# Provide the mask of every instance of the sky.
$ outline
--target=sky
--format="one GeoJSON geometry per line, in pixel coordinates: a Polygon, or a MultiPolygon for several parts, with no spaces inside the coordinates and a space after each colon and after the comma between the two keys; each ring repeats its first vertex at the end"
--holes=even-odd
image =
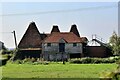
{"type": "Polygon", "coordinates": [[[10,33],[14,30],[16,31],[17,43],[19,44],[20,41],[24,34],[30,23],[30,22],[34,21],[35,22],[38,29],[39,29],[40,33],[50,33],[51,30],[53,25],[58,25],[59,28],[61,32],[69,32],[72,24],[76,24],[79,31],[81,37],[86,37],[90,40],[89,41],[92,39],[92,35],[94,34],[98,35],[98,37],[102,38],[104,42],[108,42],[110,36],[112,35],[113,31],[119,32],[118,31],[118,2],[89,2],[85,1],[87,2],[3,2],[0,5],[2,9],[0,9],[0,26],[2,26],[0,30],[0,37],[0,41],[4,42],[5,46],[8,48],[13,48],[15,47],[13,33],[10,33]]]}

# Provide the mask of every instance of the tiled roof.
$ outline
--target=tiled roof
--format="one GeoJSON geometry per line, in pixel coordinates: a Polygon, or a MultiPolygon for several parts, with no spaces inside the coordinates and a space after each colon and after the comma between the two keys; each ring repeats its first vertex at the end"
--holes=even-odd
{"type": "Polygon", "coordinates": [[[75,42],[79,43],[80,41],[80,43],[84,42],[85,39],[79,37],[72,32],[55,32],[51,33],[51,35],[49,37],[45,38],[44,42],[47,43],[58,43],[60,39],[64,39],[67,43],[75,43],[75,42]]]}
{"type": "Polygon", "coordinates": [[[18,46],[18,48],[40,48],[41,47],[41,43],[42,39],[41,40],[40,34],[35,23],[36,22],[31,22],[27,29],[20,42],[18,46]]]}

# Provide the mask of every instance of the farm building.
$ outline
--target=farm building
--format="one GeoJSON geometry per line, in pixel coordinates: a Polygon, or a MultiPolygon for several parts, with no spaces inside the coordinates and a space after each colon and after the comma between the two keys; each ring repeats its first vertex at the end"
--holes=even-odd
{"type": "Polygon", "coordinates": [[[53,26],[53,28],[50,35],[43,40],[42,45],[42,49],[45,61],[46,60],[62,60],[62,58],[66,59],[71,58],[79,58],[83,56],[84,54],[83,49],[84,45],[82,44],[87,44],[87,38],[85,37],[80,37],[79,33],[77,29],[76,25],[72,25],[71,28],[70,32],[60,32],[59,28],[57,27],[59,26],[53,26]]]}
{"type": "Polygon", "coordinates": [[[92,39],[93,45],[95,42],[95,45],[87,46],[86,47],[87,55],[85,56],[90,57],[97,57],[102,58],[112,56],[112,52],[111,48],[108,47],[107,44],[106,44],[95,38],[96,39],[92,39]],[[97,45],[96,46],[96,44],[97,44],[97,45]]]}
{"type": "MultiPolygon", "coordinates": [[[[64,59],[73,58],[77,58],[89,56],[92,57],[106,57],[106,55],[107,54],[102,52],[97,54],[93,52],[94,49],[88,46],[86,46],[88,41],[89,40],[85,37],[81,37],[79,33],[76,25],[74,23],[71,27],[70,31],[68,32],[62,32],[60,31],[58,26],[57,25],[53,25],[53,27],[50,33],[46,34],[47,33],[40,33],[36,26],[35,22],[31,22],[22,38],[18,45],[18,52],[16,54],[15,59],[24,59],[26,57],[30,57],[39,58],[41,57],[45,59],[46,60],[62,60],[64,57],[64,59]],[[98,56],[100,55],[98,54],[105,54],[105,55],[98,56]]],[[[106,51],[106,48],[104,48],[102,49],[106,51]]],[[[100,50],[103,48],[99,49],[100,50]]]]}
{"type": "Polygon", "coordinates": [[[18,45],[19,51],[18,49],[17,56],[16,55],[15,59],[24,59],[26,57],[31,57],[29,58],[33,57],[36,58],[40,58],[41,53],[42,49],[42,43],[43,39],[47,37],[49,35],[47,34],[40,34],[37,28],[35,23],[33,22],[31,22],[26,31],[18,45]]]}

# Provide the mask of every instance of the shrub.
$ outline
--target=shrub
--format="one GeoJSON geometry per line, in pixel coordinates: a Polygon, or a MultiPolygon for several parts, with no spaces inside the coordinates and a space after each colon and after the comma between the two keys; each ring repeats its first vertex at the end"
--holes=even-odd
{"type": "Polygon", "coordinates": [[[118,60],[117,59],[116,64],[120,64],[120,60],[118,60]]]}
{"type": "Polygon", "coordinates": [[[112,79],[115,75],[115,73],[113,72],[108,71],[106,72],[107,71],[100,73],[100,80],[112,80],[112,79]]]}
{"type": "Polygon", "coordinates": [[[81,62],[84,63],[91,63],[91,58],[81,58],[81,62]]]}
{"type": "Polygon", "coordinates": [[[25,58],[23,61],[23,63],[30,62],[32,60],[29,58],[25,58]]]}
{"type": "Polygon", "coordinates": [[[25,58],[23,61],[23,63],[30,62],[32,63],[37,61],[37,59],[32,57],[33,58],[25,58]]]}
{"type": "Polygon", "coordinates": [[[44,65],[48,65],[50,63],[48,61],[44,61],[43,63],[44,65]]]}
{"type": "Polygon", "coordinates": [[[71,63],[82,63],[82,60],[78,58],[79,59],[75,58],[77,59],[72,59],[68,61],[71,63]]]}
{"type": "Polygon", "coordinates": [[[117,60],[117,58],[92,58],[86,57],[88,58],[84,58],[72,59],[68,62],[73,63],[82,64],[80,63],[84,64],[89,63],[93,64],[96,63],[94,64],[105,63],[115,63],[117,60]]]}
{"type": "Polygon", "coordinates": [[[30,62],[33,62],[38,61],[36,59],[32,57],[30,60],[32,61],[30,62]]]}
{"type": "Polygon", "coordinates": [[[23,64],[23,61],[21,60],[17,60],[12,63],[20,64],[23,64]]]}

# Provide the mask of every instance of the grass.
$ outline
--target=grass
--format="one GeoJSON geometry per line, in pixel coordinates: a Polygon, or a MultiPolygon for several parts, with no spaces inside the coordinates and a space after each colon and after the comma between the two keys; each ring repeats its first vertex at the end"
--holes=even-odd
{"type": "Polygon", "coordinates": [[[111,71],[116,70],[114,69],[118,66],[115,64],[67,64],[63,65],[61,62],[61,64],[57,64],[56,62],[56,64],[40,65],[24,64],[15,64],[9,63],[5,66],[1,67],[2,69],[2,74],[3,78],[99,78],[99,74],[104,71],[111,71]]]}

